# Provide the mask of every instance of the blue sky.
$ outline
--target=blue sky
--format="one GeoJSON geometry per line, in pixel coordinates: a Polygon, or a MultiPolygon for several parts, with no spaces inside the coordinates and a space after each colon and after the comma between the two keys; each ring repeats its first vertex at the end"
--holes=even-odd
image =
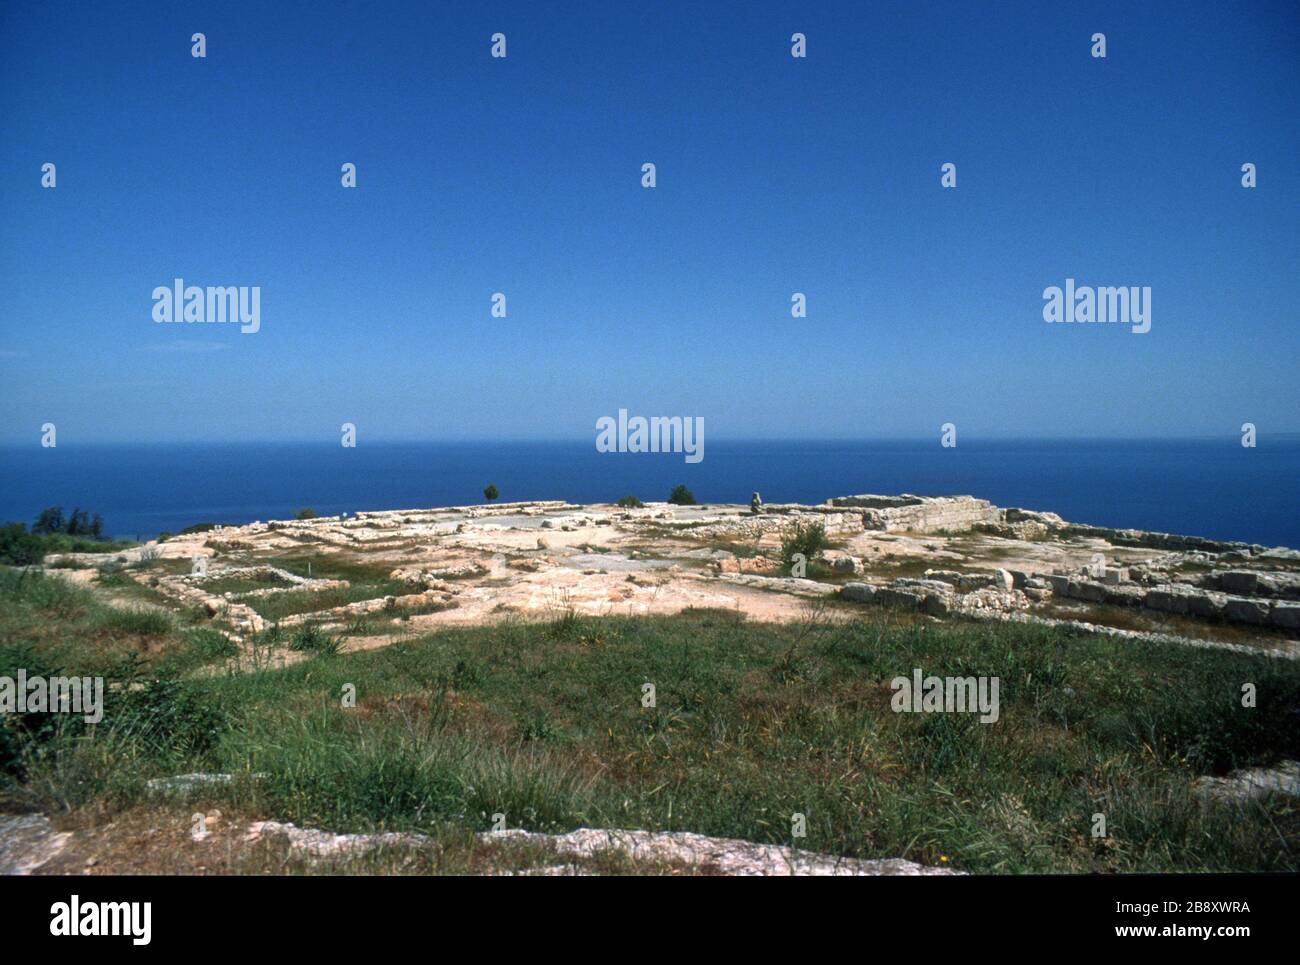
{"type": "Polygon", "coordinates": [[[704,416],[710,438],[936,436],[945,421],[967,436],[1235,436],[1245,420],[1267,433],[1300,430],[1300,322],[1295,287],[1300,275],[1300,15],[1295,4],[840,3],[475,3],[77,4],[9,2],[0,8],[0,283],[7,301],[0,326],[0,442],[36,443],[46,421],[68,442],[338,439],[340,423],[355,422],[360,439],[593,438],[597,418],[618,413],[704,416]],[[151,291],[179,276],[191,284],[261,286],[261,331],[153,323],[151,291]],[[1152,330],[1045,324],[1041,291],[1070,277],[1082,284],[1151,286],[1152,330]],[[957,164],[958,188],[940,188],[940,164],[957,164]],[[790,317],[791,292],[807,294],[808,318],[790,317]],[[792,32],[808,35],[807,59],[789,56],[792,32]],[[340,165],[358,164],[358,188],[340,187],[340,165]],[[488,56],[495,31],[507,34],[508,58],[488,56]],[[1258,165],[1258,188],[1240,187],[1240,166],[1258,165]],[[58,188],[41,189],[40,168],[57,163],[58,188]],[[1107,59],[1088,55],[1095,31],[1107,34],[1107,59]],[[640,165],[657,164],[658,187],[642,189],[640,165]],[[490,296],[507,295],[508,318],[490,317],[490,296]],[[206,33],[207,58],[190,57],[193,32],[206,33]]]}

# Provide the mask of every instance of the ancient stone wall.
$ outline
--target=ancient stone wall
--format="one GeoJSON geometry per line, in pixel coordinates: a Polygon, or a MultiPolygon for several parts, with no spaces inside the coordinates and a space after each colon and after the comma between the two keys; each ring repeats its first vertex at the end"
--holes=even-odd
{"type": "Polygon", "coordinates": [[[895,497],[866,494],[854,496],[836,497],[827,502],[835,508],[861,508],[863,528],[876,531],[930,533],[941,531],[968,531],[978,524],[997,522],[1001,519],[1001,512],[988,501],[968,496],[940,497],[920,497],[908,494],[895,497]]]}

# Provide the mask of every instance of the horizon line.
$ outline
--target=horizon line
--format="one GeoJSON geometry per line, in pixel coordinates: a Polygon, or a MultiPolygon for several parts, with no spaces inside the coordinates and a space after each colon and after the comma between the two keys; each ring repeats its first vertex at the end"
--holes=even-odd
{"type": "MultiPolygon", "coordinates": [[[[278,439],[256,438],[187,439],[181,438],[153,439],[118,439],[77,442],[70,440],[62,443],[63,448],[88,448],[118,446],[319,446],[338,447],[338,438],[327,441],[318,437],[278,439]]],[[[997,435],[962,434],[962,441],[1001,442],[1158,442],[1240,440],[1240,432],[1232,432],[1167,435],[997,435]]],[[[363,445],[496,444],[593,444],[593,440],[587,436],[523,437],[466,436],[462,437],[388,437],[367,439],[363,445]]],[[[832,436],[758,436],[736,435],[713,438],[712,443],[832,443],[935,442],[939,437],[927,435],[832,436]]],[[[39,440],[0,440],[0,448],[41,448],[39,440]]],[[[1300,429],[1288,430],[1270,430],[1264,438],[1300,436],[1300,429]]]]}

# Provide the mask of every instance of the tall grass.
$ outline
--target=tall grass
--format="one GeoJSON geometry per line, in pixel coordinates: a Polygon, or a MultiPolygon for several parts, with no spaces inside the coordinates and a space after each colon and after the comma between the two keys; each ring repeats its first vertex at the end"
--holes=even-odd
{"type": "Polygon", "coordinates": [[[107,609],[99,621],[102,626],[113,632],[143,636],[165,636],[175,629],[175,621],[170,612],[164,610],[133,607],[107,609]]]}
{"type": "MultiPolygon", "coordinates": [[[[114,702],[93,737],[77,727],[17,736],[22,773],[10,772],[8,792],[40,807],[125,806],[144,797],[147,778],[215,769],[244,778],[203,793],[244,812],[338,830],[411,829],[463,837],[504,814],[508,826],[560,831],[582,825],[695,831],[860,857],[900,856],[982,872],[1300,870],[1300,812],[1275,799],[1228,806],[1207,805],[1194,789],[1195,777],[1300,757],[1300,667],[1265,656],[1136,643],[1033,625],[905,622],[880,612],[865,620],[762,624],[714,610],[651,618],[570,618],[565,608],[551,622],[445,629],[422,639],[272,670],[270,660],[198,678],[154,666],[114,702]],[[925,674],[1001,678],[999,723],[982,725],[969,716],[893,713],[889,681],[920,667],[925,674]],[[791,842],[791,815],[806,815],[808,837],[791,842]],[[1091,837],[1092,815],[1105,813],[1109,837],[1091,837]],[[1242,707],[1242,683],[1256,687],[1256,706],[1242,707]],[[642,706],[643,683],[655,686],[655,706],[642,706]]],[[[68,598],[44,587],[34,592],[54,615],[68,598]]]]}

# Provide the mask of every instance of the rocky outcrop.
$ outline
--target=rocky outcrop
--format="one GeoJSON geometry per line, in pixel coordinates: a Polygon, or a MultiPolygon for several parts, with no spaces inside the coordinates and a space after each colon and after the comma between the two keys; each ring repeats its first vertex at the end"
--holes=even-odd
{"type": "Polygon", "coordinates": [[[1000,570],[992,574],[961,574],[928,570],[925,579],[897,579],[884,586],[876,586],[862,582],[849,582],[839,589],[839,598],[851,602],[873,603],[884,606],[918,611],[935,616],[942,616],[980,611],[1001,611],[1020,610],[1029,606],[1025,594],[1012,588],[1010,573],[1000,570]]]}
{"type": "Polygon", "coordinates": [[[1157,612],[1259,627],[1273,627],[1286,630],[1300,629],[1300,604],[1289,601],[1235,596],[1182,583],[1163,584],[1148,589],[1131,583],[1112,583],[1063,574],[1052,574],[1045,577],[1055,596],[1087,602],[1124,606],[1139,606],[1157,612]]]}
{"type": "Polygon", "coordinates": [[[30,875],[61,853],[71,837],[70,833],[55,831],[46,817],[39,814],[0,815],[0,875],[30,875]]]}
{"type": "Polygon", "coordinates": [[[1273,768],[1254,768],[1235,771],[1225,777],[1203,777],[1197,780],[1197,788],[1206,800],[1224,803],[1240,803],[1272,795],[1278,795],[1300,799],[1300,761],[1285,761],[1273,768]]]}
{"type": "Polygon", "coordinates": [[[922,865],[902,859],[856,859],[814,853],[774,844],[760,844],[737,839],[715,838],[689,832],[655,832],[639,830],[604,830],[583,828],[558,836],[518,830],[479,834],[480,841],[515,841],[547,845],[563,856],[589,858],[602,852],[617,851],[637,861],[685,865],[708,873],[743,876],[869,876],[888,875],[911,876],[959,874],[951,869],[922,865]]]}

